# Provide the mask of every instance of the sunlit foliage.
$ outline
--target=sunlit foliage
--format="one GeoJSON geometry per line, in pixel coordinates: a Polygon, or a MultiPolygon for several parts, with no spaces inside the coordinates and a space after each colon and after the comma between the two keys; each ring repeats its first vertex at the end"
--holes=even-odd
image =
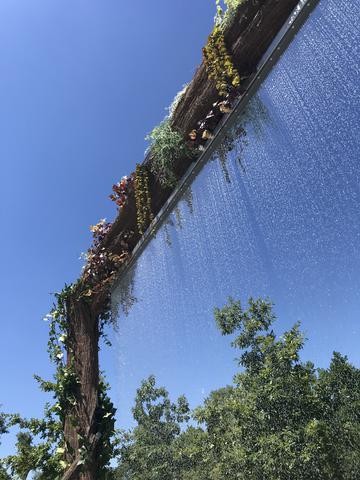
{"type": "Polygon", "coordinates": [[[245,311],[239,301],[230,300],[222,309],[215,309],[215,318],[222,335],[232,335],[232,345],[239,350],[239,372],[234,376],[234,384],[212,392],[202,405],[192,412],[192,423],[188,426],[189,412],[185,397],[176,403],[172,403],[165,389],[156,387],[154,376],[144,382],[138,391],[133,412],[137,427],[124,435],[121,448],[120,463],[115,475],[117,480],[136,479],[221,480],[228,479],[251,480],[315,480],[357,480],[360,476],[360,370],[351,365],[345,357],[335,352],[328,369],[316,369],[312,363],[300,361],[300,352],[305,342],[297,324],[278,339],[271,327],[275,319],[271,303],[267,301],[250,299],[248,307],[245,311]]]}

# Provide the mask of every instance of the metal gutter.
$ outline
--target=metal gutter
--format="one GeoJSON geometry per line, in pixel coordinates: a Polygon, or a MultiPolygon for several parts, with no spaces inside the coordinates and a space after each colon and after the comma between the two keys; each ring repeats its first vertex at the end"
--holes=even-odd
{"type": "MultiPolygon", "coordinates": [[[[112,289],[113,292],[129,270],[159,229],[165,219],[177,204],[185,190],[190,186],[214,152],[222,144],[224,130],[232,127],[235,123],[238,117],[244,110],[247,104],[254,95],[260,86],[303,25],[320,0],[300,0],[298,4],[288,18],[259,63],[256,73],[252,75],[248,80],[248,84],[245,92],[237,101],[231,113],[223,117],[216,129],[214,133],[214,137],[208,144],[205,150],[194,164],[192,164],[182,178],[174,191],[165,203],[137,244],[134,249],[130,260],[124,268],[119,272],[119,276],[112,289]]],[[[147,162],[148,158],[146,157],[143,163],[147,162]]]]}

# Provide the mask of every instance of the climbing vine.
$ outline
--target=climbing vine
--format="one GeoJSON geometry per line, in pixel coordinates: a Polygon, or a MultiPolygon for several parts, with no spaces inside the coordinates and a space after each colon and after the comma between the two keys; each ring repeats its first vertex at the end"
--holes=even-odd
{"type": "Polygon", "coordinates": [[[151,197],[149,187],[149,176],[147,168],[148,167],[137,164],[136,169],[135,180],[134,184],[135,190],[136,210],[137,214],[137,224],[138,230],[141,235],[145,232],[146,229],[153,219],[153,215],[151,207],[151,197]]]}
{"type": "Polygon", "coordinates": [[[234,65],[231,57],[227,49],[225,42],[224,34],[221,26],[215,25],[213,31],[209,36],[207,44],[203,49],[204,62],[209,76],[215,82],[216,88],[220,96],[225,96],[229,93],[231,89],[239,87],[240,83],[240,77],[234,65]]]}
{"type": "MultiPolygon", "coordinates": [[[[88,298],[88,287],[92,286],[94,294],[94,281],[99,281],[102,289],[106,288],[109,284],[104,282],[105,278],[100,276],[107,273],[109,266],[103,266],[92,265],[90,260],[86,267],[91,270],[87,274],[94,273],[94,277],[87,283],[86,276],[81,278],[74,284],[65,286],[61,292],[55,294],[55,302],[51,311],[46,317],[49,321],[49,335],[48,350],[50,358],[56,365],[55,382],[49,382],[36,377],[42,389],[47,392],[53,392],[55,402],[51,410],[58,418],[63,428],[66,419],[70,418],[78,433],[79,447],[79,452],[71,452],[62,437],[56,453],[64,455],[61,464],[65,470],[70,466],[66,461],[67,453],[74,454],[79,466],[85,464],[92,447],[89,443],[86,435],[77,424],[79,402],[82,402],[79,390],[80,379],[76,375],[73,357],[76,353],[72,343],[69,320],[73,313],[67,310],[71,307],[73,301],[84,295],[88,298]]],[[[115,409],[107,393],[109,387],[102,379],[98,385],[98,399],[96,411],[96,428],[99,439],[98,456],[97,460],[99,469],[97,478],[101,479],[105,478],[108,464],[115,454],[115,409]]],[[[110,227],[105,221],[101,221],[96,226],[92,227],[94,236],[94,245],[92,249],[96,249],[110,227]]],[[[99,333],[104,336],[104,326],[110,318],[108,298],[106,294],[104,302],[99,318],[99,333]]]]}
{"type": "MultiPolygon", "coordinates": [[[[35,378],[44,392],[52,393],[53,402],[46,405],[43,419],[24,419],[19,415],[7,415],[7,428],[17,426],[27,440],[24,448],[18,450],[18,454],[7,457],[3,462],[14,475],[20,476],[33,470],[41,472],[40,478],[56,480],[60,480],[69,467],[68,459],[69,447],[65,442],[64,433],[65,420],[70,417],[76,426],[76,415],[78,404],[82,401],[79,395],[79,380],[75,372],[74,365],[65,358],[73,352],[70,340],[68,304],[71,297],[79,294],[80,280],[74,284],[65,286],[61,292],[55,294],[55,301],[51,310],[44,318],[49,324],[49,330],[48,351],[50,359],[55,365],[56,370],[52,381],[47,381],[35,374],[35,378]]],[[[117,454],[117,439],[115,429],[115,409],[108,395],[108,385],[102,379],[98,386],[98,402],[96,414],[96,426],[99,437],[98,460],[99,469],[97,478],[105,480],[110,460],[117,454]]],[[[77,427],[79,443],[79,452],[74,452],[77,459],[79,470],[87,460],[87,455],[90,450],[86,436],[81,436],[81,430],[77,427]]]]}

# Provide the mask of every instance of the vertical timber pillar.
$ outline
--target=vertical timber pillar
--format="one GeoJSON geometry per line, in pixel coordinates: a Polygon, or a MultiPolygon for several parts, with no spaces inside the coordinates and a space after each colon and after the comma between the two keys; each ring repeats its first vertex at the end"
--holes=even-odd
{"type": "Polygon", "coordinates": [[[83,298],[72,298],[68,300],[67,310],[69,326],[67,360],[67,365],[72,367],[78,380],[76,391],[76,403],[66,415],[64,426],[64,436],[66,447],[66,461],[70,465],[62,480],[96,480],[98,470],[97,453],[98,434],[97,429],[97,412],[99,392],[99,358],[98,354],[99,330],[99,323],[97,315],[93,312],[90,302],[83,298]]]}

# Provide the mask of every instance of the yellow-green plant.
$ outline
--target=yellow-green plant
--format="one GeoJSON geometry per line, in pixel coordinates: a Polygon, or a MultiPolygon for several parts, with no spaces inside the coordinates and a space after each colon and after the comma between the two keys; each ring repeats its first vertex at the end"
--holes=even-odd
{"type": "Polygon", "coordinates": [[[142,234],[144,233],[146,229],[153,219],[153,215],[151,207],[151,197],[149,187],[149,177],[147,167],[137,164],[136,168],[134,185],[136,205],[137,217],[137,225],[139,233],[142,234]]]}
{"type": "Polygon", "coordinates": [[[215,83],[217,89],[220,96],[225,96],[233,88],[237,88],[240,84],[240,76],[233,63],[231,56],[228,51],[225,42],[223,30],[220,25],[215,25],[213,31],[209,36],[207,45],[203,49],[203,54],[206,68],[209,76],[215,83]]]}

